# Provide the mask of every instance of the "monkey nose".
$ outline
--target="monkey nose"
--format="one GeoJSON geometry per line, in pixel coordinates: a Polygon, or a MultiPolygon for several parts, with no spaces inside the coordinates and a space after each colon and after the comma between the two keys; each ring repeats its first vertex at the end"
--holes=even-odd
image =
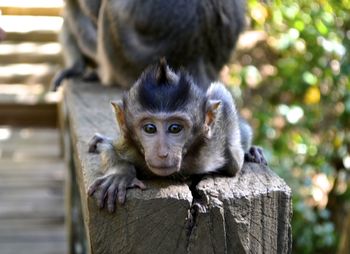
{"type": "Polygon", "coordinates": [[[164,159],[168,157],[168,152],[159,152],[158,155],[159,158],[164,159]]]}

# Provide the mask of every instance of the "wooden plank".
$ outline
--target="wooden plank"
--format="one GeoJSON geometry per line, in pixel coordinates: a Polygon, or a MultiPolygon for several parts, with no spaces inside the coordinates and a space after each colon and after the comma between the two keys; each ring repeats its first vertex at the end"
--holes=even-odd
{"type": "MultiPolygon", "coordinates": [[[[1,159],[0,168],[0,175],[11,175],[36,174],[39,172],[45,174],[49,173],[54,174],[58,171],[63,174],[65,166],[61,158],[56,157],[52,159],[40,160],[40,163],[36,160],[26,160],[16,161],[8,159],[1,159]]],[[[2,148],[0,145],[0,149],[2,148]]]]}
{"type": "Polygon", "coordinates": [[[61,28],[63,21],[62,17],[44,16],[32,16],[28,15],[28,16],[5,15],[0,17],[2,29],[7,33],[10,32],[35,32],[33,31],[42,32],[51,31],[56,33],[61,30],[61,28]]]}
{"type": "Polygon", "coordinates": [[[40,198],[47,199],[56,199],[62,197],[63,197],[63,189],[61,188],[62,189],[57,188],[57,190],[53,190],[48,188],[39,188],[25,189],[27,190],[12,188],[14,189],[8,189],[4,192],[0,193],[0,203],[7,201],[11,201],[28,200],[32,199],[34,197],[37,199],[42,199],[40,198]]]}
{"type": "Polygon", "coordinates": [[[56,8],[60,8],[64,6],[64,1],[62,0],[49,0],[51,1],[43,0],[29,0],[31,1],[25,0],[1,0],[0,4],[0,8],[8,6],[11,7],[28,8],[33,7],[37,7],[56,8]]]}
{"type": "Polygon", "coordinates": [[[0,218],[0,227],[1,231],[12,230],[27,230],[29,231],[34,228],[39,228],[46,229],[55,226],[63,225],[64,221],[64,218],[60,216],[56,217],[52,216],[53,217],[39,218],[24,217],[8,218],[0,218]]]}
{"type": "Polygon", "coordinates": [[[0,218],[5,219],[22,217],[31,218],[46,218],[59,217],[64,218],[63,200],[61,196],[57,198],[45,199],[39,200],[41,199],[35,199],[15,201],[11,200],[4,203],[0,206],[0,218]]]}
{"type": "Polygon", "coordinates": [[[36,42],[47,42],[58,41],[58,37],[57,32],[53,31],[38,31],[22,32],[18,32],[12,31],[14,32],[7,32],[5,41],[10,41],[21,42],[25,41],[36,42]]]}
{"type": "Polygon", "coordinates": [[[49,64],[48,62],[47,62],[37,64],[35,63],[30,63],[8,64],[0,67],[0,83],[7,84],[50,84],[53,77],[60,68],[58,65],[49,64]]]}
{"type": "Polygon", "coordinates": [[[31,182],[26,181],[26,177],[21,179],[17,179],[9,180],[0,179],[0,191],[19,189],[23,190],[39,188],[49,188],[53,190],[61,189],[63,184],[63,181],[59,179],[60,180],[56,180],[44,181],[38,178],[36,181],[32,180],[31,182]]]}
{"type": "Polygon", "coordinates": [[[34,242],[28,242],[22,243],[20,242],[15,244],[13,243],[1,243],[1,253],[4,254],[17,254],[21,253],[32,254],[59,254],[66,253],[66,247],[64,242],[56,241],[57,242],[53,241],[54,242],[44,242],[40,243],[34,242]]]}
{"type": "Polygon", "coordinates": [[[2,54],[2,64],[8,64],[29,63],[47,63],[59,65],[63,65],[63,59],[61,54],[56,54],[37,52],[30,52],[22,53],[18,52],[20,53],[14,53],[2,54]]]}
{"type": "Polygon", "coordinates": [[[4,6],[5,7],[0,6],[1,11],[3,15],[22,15],[41,16],[61,16],[62,12],[62,8],[42,7],[28,7],[22,8],[18,7],[4,6]]]}
{"type": "Polygon", "coordinates": [[[30,228],[8,228],[5,230],[0,230],[0,244],[5,243],[31,242],[52,242],[61,241],[61,242],[65,241],[65,236],[64,225],[63,224],[59,225],[52,225],[42,228],[37,226],[33,226],[30,228]]]}
{"type": "MultiPolygon", "coordinates": [[[[29,143],[32,146],[37,146],[54,147],[57,145],[59,138],[59,134],[56,129],[48,128],[34,128],[36,129],[24,127],[16,128],[12,126],[1,126],[0,129],[6,129],[9,133],[9,137],[1,141],[1,147],[10,146],[14,143],[25,145],[29,143]]],[[[56,161],[62,162],[62,160],[56,157],[56,161]]],[[[52,158],[50,161],[54,161],[52,158]]]]}
{"type": "Polygon", "coordinates": [[[219,177],[207,176],[205,180],[198,185],[198,193],[193,194],[186,183],[162,180],[156,181],[146,181],[147,190],[132,189],[128,191],[126,205],[118,206],[116,213],[112,214],[100,210],[93,199],[87,196],[86,190],[96,176],[100,165],[99,156],[87,153],[88,141],[96,131],[114,138],[117,134],[114,117],[110,105],[110,100],[120,98],[122,92],[115,88],[105,88],[97,84],[88,84],[73,80],[65,85],[65,101],[67,105],[75,163],[76,182],[79,188],[86,232],[87,245],[88,253],[224,253],[291,253],[291,191],[284,181],[266,167],[259,165],[246,163],[237,177],[219,177]],[[194,194],[200,195],[207,204],[207,210],[200,213],[191,215],[190,211],[194,194]],[[192,220],[194,224],[188,222],[192,220]]]}
{"type": "Polygon", "coordinates": [[[12,159],[15,161],[43,160],[44,161],[45,160],[54,159],[58,157],[60,153],[59,147],[58,146],[54,147],[47,147],[43,146],[41,147],[35,146],[32,148],[28,145],[23,146],[25,145],[18,146],[21,144],[17,144],[17,147],[12,144],[10,145],[2,148],[1,151],[2,154],[2,158],[7,159],[12,159]]]}
{"type": "Polygon", "coordinates": [[[63,65],[63,61],[61,44],[58,42],[41,43],[35,42],[26,42],[2,42],[0,45],[0,53],[2,60],[2,64],[12,64],[35,63],[49,63],[59,65],[63,65]]]}
{"type": "Polygon", "coordinates": [[[36,254],[43,253],[67,253],[67,244],[64,222],[64,213],[63,182],[65,177],[64,164],[59,155],[58,143],[59,139],[57,130],[47,129],[15,129],[8,127],[1,127],[7,130],[9,134],[8,138],[0,142],[0,155],[16,151],[22,153],[22,158],[28,157],[28,152],[30,159],[14,161],[13,157],[6,159],[0,158],[0,250],[1,254],[14,253],[31,253],[36,254]],[[38,160],[41,154],[45,159],[38,160]],[[51,153],[51,158],[44,157],[51,153]],[[37,157],[33,159],[33,153],[37,157]],[[55,151],[53,155],[51,151],[55,151]]]}
{"type": "Polygon", "coordinates": [[[57,127],[57,104],[53,103],[22,104],[16,103],[0,103],[0,125],[22,126],[33,127],[57,127]]]}

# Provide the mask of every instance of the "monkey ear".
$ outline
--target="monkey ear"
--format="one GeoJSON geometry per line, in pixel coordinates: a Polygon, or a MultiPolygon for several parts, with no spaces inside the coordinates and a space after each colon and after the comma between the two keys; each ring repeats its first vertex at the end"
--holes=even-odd
{"type": "Polygon", "coordinates": [[[112,101],[111,103],[115,112],[116,119],[121,129],[124,130],[126,125],[125,122],[124,105],[122,101],[121,100],[119,101],[112,101]]]}
{"type": "Polygon", "coordinates": [[[210,139],[211,135],[211,129],[212,125],[215,120],[218,110],[221,104],[221,101],[217,100],[208,100],[206,105],[205,124],[205,128],[206,134],[210,139]]]}
{"type": "Polygon", "coordinates": [[[169,78],[168,77],[168,69],[167,62],[165,58],[166,57],[162,57],[159,61],[159,63],[157,67],[156,74],[156,79],[158,84],[163,84],[167,83],[169,78]]]}

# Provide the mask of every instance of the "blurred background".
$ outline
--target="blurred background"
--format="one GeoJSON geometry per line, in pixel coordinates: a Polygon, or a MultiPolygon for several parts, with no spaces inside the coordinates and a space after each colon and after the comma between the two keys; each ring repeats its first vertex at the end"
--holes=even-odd
{"type": "MultiPolygon", "coordinates": [[[[243,116],[249,120],[255,130],[255,143],[263,147],[271,168],[288,183],[293,192],[293,253],[350,253],[350,150],[350,0],[309,1],[303,0],[267,1],[247,0],[247,30],[241,37],[231,63],[222,70],[222,78],[237,99],[243,116]]],[[[0,253],[65,253],[64,208],[63,196],[64,166],[61,155],[57,125],[57,104],[61,99],[60,93],[49,92],[50,81],[62,63],[61,48],[56,39],[62,23],[61,14],[62,0],[0,0],[0,25],[7,33],[7,37],[0,45],[0,247],[0,253]]]]}

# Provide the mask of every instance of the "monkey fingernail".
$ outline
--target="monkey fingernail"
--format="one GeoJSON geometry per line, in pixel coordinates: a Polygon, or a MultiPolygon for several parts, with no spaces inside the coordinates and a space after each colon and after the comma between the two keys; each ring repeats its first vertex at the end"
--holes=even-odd
{"type": "Polygon", "coordinates": [[[113,205],[109,205],[108,208],[108,212],[112,213],[115,212],[115,206],[113,205]]]}
{"type": "Polygon", "coordinates": [[[139,187],[141,189],[146,189],[146,188],[145,184],[141,181],[135,178],[132,183],[132,185],[131,183],[132,187],[139,187]]]}
{"type": "Polygon", "coordinates": [[[126,193],[125,191],[120,191],[118,194],[118,201],[120,204],[124,204],[125,203],[125,199],[126,193]]]}

